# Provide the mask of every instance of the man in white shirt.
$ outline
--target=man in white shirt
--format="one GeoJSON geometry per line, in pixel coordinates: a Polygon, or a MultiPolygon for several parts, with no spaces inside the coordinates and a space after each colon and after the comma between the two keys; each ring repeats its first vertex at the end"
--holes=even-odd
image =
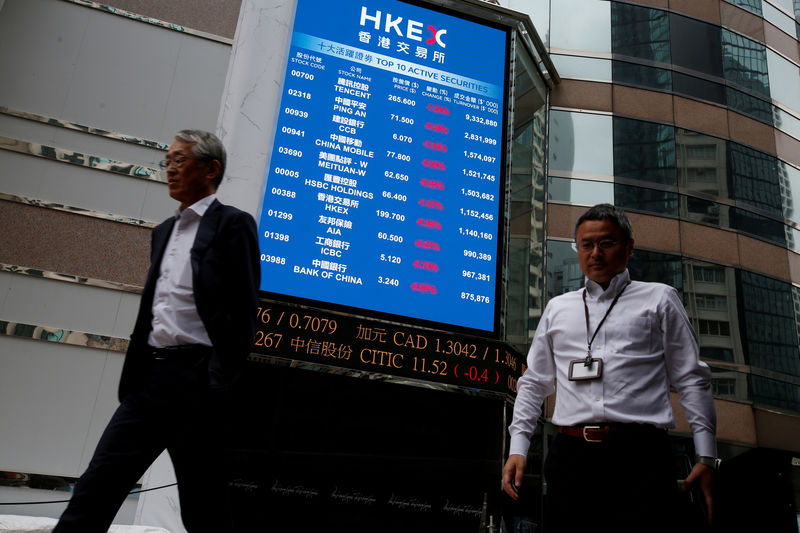
{"type": "Polygon", "coordinates": [[[712,515],[712,474],[718,464],[715,435],[716,415],[712,398],[710,369],[699,360],[695,336],[677,291],[665,284],[631,281],[626,267],[634,249],[633,231],[625,212],[606,203],[586,211],[576,223],[576,241],[580,266],[586,277],[585,288],[553,298],[545,308],[529,352],[527,372],[520,379],[511,427],[510,455],[503,470],[503,488],[515,501],[519,496],[528,448],[545,398],[556,391],[556,403],[552,421],[559,428],[544,464],[547,500],[545,520],[548,531],[610,530],[619,531],[672,531],[676,487],[671,448],[666,428],[675,427],[668,393],[671,385],[679,392],[692,433],[698,460],[684,483],[684,490],[696,486],[703,494],[710,522],[712,515]]]}
{"type": "Polygon", "coordinates": [[[260,262],[255,222],[249,214],[218,202],[215,194],[224,174],[226,155],[221,141],[212,133],[196,130],[179,131],[160,166],[166,170],[169,195],[180,203],[177,213],[152,230],[151,263],[120,381],[119,398],[121,403],[104,432],[86,472],[81,477],[54,533],[105,533],[129,491],[153,461],[166,449],[176,470],[183,523],[189,532],[219,533],[233,530],[226,514],[225,478],[222,453],[230,409],[228,393],[240,374],[254,337],[260,262]]]}

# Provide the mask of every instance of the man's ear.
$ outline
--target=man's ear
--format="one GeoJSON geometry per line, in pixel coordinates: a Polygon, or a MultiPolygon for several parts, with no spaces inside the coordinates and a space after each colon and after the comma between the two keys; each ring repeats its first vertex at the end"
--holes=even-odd
{"type": "Polygon", "coordinates": [[[221,169],[221,164],[218,160],[214,159],[207,162],[206,167],[206,178],[212,185],[215,180],[221,169]]]}
{"type": "Polygon", "coordinates": [[[635,239],[631,238],[628,243],[628,258],[630,258],[633,256],[634,248],[634,240],[635,239]]]}

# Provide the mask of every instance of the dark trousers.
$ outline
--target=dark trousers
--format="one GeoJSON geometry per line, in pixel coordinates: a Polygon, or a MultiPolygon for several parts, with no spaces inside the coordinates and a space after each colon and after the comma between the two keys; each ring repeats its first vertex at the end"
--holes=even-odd
{"type": "Polygon", "coordinates": [[[677,487],[669,439],[666,431],[643,425],[631,425],[631,430],[602,443],[588,442],[581,438],[558,434],[552,442],[544,467],[547,488],[545,510],[545,532],[593,531],[644,532],[681,531],[674,528],[677,487]]]}
{"type": "Polygon", "coordinates": [[[189,533],[230,531],[227,509],[223,455],[223,402],[221,395],[209,393],[207,352],[189,353],[154,361],[146,389],[126,397],[116,411],[103,434],[87,469],[76,485],[72,497],[53,533],[106,533],[119,508],[136,482],[165,448],[169,453],[176,473],[183,523],[189,533]]]}

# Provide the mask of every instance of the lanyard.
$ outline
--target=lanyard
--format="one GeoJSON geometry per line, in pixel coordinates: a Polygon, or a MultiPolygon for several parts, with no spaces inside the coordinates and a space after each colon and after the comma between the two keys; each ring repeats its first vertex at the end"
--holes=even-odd
{"type": "Polygon", "coordinates": [[[608,309],[590,338],[590,323],[588,306],[586,303],[586,288],[582,295],[585,313],[587,341],[587,355],[584,361],[585,367],[590,367],[592,363],[591,351],[591,347],[594,340],[604,322],[630,282],[630,281],[618,292],[608,309]]]}

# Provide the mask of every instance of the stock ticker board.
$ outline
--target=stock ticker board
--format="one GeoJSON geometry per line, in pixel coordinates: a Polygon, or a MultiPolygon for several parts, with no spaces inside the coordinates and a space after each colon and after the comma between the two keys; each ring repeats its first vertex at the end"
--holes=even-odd
{"type": "Polygon", "coordinates": [[[503,343],[496,340],[378,322],[351,316],[295,306],[286,303],[262,299],[257,315],[257,328],[251,360],[261,362],[263,355],[301,360],[323,365],[413,378],[417,380],[451,384],[473,389],[493,391],[512,395],[516,394],[518,377],[525,372],[525,358],[503,343]]]}
{"type": "Polygon", "coordinates": [[[358,1],[298,0],[259,224],[262,274],[261,291],[416,320],[492,336],[497,332],[499,271],[503,221],[504,120],[508,32],[490,25],[400,1],[358,1]]]}

